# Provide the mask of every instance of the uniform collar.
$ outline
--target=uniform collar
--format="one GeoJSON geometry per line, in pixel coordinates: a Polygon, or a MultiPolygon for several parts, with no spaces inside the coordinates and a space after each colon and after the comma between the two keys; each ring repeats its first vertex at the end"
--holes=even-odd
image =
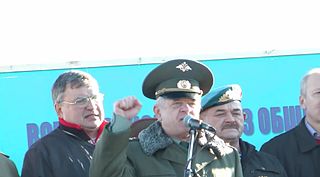
{"type": "Polygon", "coordinates": [[[141,147],[145,154],[150,155],[151,155],[161,149],[163,149],[172,144],[173,144],[173,140],[164,132],[160,124],[161,123],[157,121],[153,123],[148,127],[140,132],[138,136],[141,147]]]}

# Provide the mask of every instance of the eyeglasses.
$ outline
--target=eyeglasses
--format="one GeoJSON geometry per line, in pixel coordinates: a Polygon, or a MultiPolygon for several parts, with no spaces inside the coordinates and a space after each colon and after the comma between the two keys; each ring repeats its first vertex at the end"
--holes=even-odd
{"type": "Polygon", "coordinates": [[[58,103],[63,103],[71,105],[75,105],[78,106],[83,107],[87,106],[91,99],[91,101],[93,101],[98,102],[103,100],[104,94],[100,93],[99,94],[86,97],[79,97],[77,98],[72,102],[67,101],[63,100],[58,103]]]}

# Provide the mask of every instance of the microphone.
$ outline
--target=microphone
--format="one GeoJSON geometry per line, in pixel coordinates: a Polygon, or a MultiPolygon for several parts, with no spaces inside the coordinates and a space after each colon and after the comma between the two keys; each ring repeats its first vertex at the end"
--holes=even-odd
{"type": "Polygon", "coordinates": [[[202,129],[212,132],[216,133],[216,129],[210,125],[206,123],[201,120],[196,119],[189,115],[188,115],[183,118],[183,123],[184,121],[185,126],[190,127],[192,129],[202,129]]]}

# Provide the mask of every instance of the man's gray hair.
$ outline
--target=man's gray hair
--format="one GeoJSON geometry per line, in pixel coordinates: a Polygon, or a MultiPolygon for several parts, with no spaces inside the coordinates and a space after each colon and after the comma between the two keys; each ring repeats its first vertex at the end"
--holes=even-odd
{"type": "Polygon", "coordinates": [[[99,87],[97,82],[95,78],[94,78],[89,74],[85,72],[77,70],[72,70],[64,73],[59,76],[54,83],[51,90],[52,94],[52,99],[54,103],[60,103],[62,100],[64,96],[64,93],[68,85],[71,88],[79,88],[84,86],[89,87],[96,87],[99,91],[99,87]]]}
{"type": "Polygon", "coordinates": [[[300,94],[301,96],[305,96],[307,88],[307,85],[308,79],[311,75],[316,74],[320,74],[320,68],[314,68],[310,70],[306,73],[301,81],[300,86],[300,94]]]}
{"type": "Polygon", "coordinates": [[[165,103],[165,101],[166,99],[162,97],[158,97],[156,100],[156,105],[162,107],[165,103]]]}

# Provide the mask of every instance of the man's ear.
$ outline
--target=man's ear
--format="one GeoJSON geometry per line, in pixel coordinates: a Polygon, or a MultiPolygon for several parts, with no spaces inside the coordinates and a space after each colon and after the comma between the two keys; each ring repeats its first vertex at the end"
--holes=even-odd
{"type": "Polygon", "coordinates": [[[305,109],[305,100],[304,96],[300,95],[299,97],[299,101],[301,108],[305,109]]]}
{"type": "Polygon", "coordinates": [[[155,119],[156,117],[160,122],[161,120],[161,113],[158,105],[154,105],[153,107],[153,111],[155,115],[155,119]]]}
{"type": "Polygon", "coordinates": [[[62,109],[60,104],[56,103],[54,105],[56,113],[57,113],[58,117],[62,117],[60,118],[64,117],[62,115],[62,109]]]}
{"type": "Polygon", "coordinates": [[[206,119],[207,114],[207,110],[206,110],[202,112],[200,112],[200,114],[199,119],[204,121],[208,121],[206,119]]]}

